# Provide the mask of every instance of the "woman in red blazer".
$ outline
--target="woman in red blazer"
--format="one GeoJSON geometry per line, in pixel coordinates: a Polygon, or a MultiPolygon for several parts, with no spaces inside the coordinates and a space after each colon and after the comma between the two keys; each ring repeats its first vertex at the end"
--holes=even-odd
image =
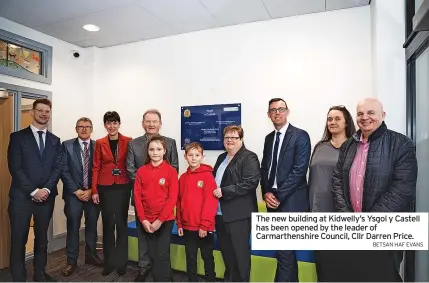
{"type": "Polygon", "coordinates": [[[103,120],[104,126],[108,133],[107,136],[96,141],[92,173],[92,200],[97,204],[101,205],[103,228],[103,243],[104,269],[101,275],[109,275],[115,268],[120,276],[125,274],[128,260],[128,239],[127,228],[128,210],[132,187],[126,171],[126,161],[128,148],[128,144],[131,139],[119,133],[120,123],[120,117],[118,113],[109,111],[105,113],[103,120]],[[115,242],[115,225],[117,237],[115,242]]]}

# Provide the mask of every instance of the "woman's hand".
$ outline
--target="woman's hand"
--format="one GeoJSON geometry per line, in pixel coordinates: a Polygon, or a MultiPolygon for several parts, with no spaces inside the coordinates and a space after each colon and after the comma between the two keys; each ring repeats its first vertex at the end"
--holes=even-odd
{"type": "Polygon", "coordinates": [[[178,228],[178,234],[179,236],[183,236],[184,232],[183,234],[183,228],[178,228]]]}
{"type": "Polygon", "coordinates": [[[92,195],[92,199],[94,203],[95,204],[99,204],[100,203],[99,194],[94,194],[92,195]]]}
{"type": "Polygon", "coordinates": [[[213,191],[213,195],[217,198],[221,198],[222,197],[222,193],[221,188],[218,188],[213,191]]]}
{"type": "Polygon", "coordinates": [[[144,220],[143,222],[142,220],[142,224],[144,229],[147,233],[152,233],[154,232],[152,228],[151,224],[148,220],[144,220]]]}
{"type": "Polygon", "coordinates": [[[161,221],[157,219],[157,220],[154,221],[151,225],[151,227],[154,233],[156,231],[161,227],[162,223],[161,221]]]}
{"type": "Polygon", "coordinates": [[[199,230],[199,237],[202,238],[206,237],[207,235],[207,231],[200,229],[199,230]]]}

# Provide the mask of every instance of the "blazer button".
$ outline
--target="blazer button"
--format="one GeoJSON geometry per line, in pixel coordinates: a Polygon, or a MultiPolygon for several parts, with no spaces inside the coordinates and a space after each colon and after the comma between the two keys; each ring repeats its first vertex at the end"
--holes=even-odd
{"type": "Polygon", "coordinates": [[[40,180],[43,180],[43,177],[40,177],[40,180]]]}

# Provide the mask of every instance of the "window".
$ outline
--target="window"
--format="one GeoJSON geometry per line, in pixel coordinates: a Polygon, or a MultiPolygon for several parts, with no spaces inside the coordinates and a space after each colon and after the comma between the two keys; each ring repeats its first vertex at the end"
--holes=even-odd
{"type": "Polygon", "coordinates": [[[50,84],[52,81],[52,47],[43,44],[0,29],[0,74],[22,78],[29,80],[50,84]]]}

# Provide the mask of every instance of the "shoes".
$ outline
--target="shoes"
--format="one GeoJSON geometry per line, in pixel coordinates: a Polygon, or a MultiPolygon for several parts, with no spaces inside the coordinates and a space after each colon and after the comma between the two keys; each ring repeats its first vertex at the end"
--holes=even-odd
{"type": "Polygon", "coordinates": [[[117,273],[119,276],[123,276],[126,272],[126,267],[122,267],[117,269],[117,273]]]}
{"type": "Polygon", "coordinates": [[[33,281],[36,282],[58,282],[49,275],[45,272],[43,273],[42,273],[36,276],[36,273],[33,277],[33,281]]]}
{"type": "Polygon", "coordinates": [[[67,265],[63,271],[62,270],[62,275],[66,277],[69,276],[74,273],[75,269],[76,269],[76,265],[68,264],[67,265]]]}
{"type": "Polygon", "coordinates": [[[150,268],[148,267],[146,268],[142,268],[140,269],[138,274],[136,278],[135,277],[135,282],[143,282],[145,281],[147,276],[148,276],[150,272],[150,268]]]}
{"type": "Polygon", "coordinates": [[[112,273],[114,270],[113,268],[104,268],[102,272],[102,276],[106,276],[112,273]]]}
{"type": "Polygon", "coordinates": [[[85,264],[88,264],[100,267],[103,266],[103,260],[101,259],[97,256],[85,256],[85,264]]]}

